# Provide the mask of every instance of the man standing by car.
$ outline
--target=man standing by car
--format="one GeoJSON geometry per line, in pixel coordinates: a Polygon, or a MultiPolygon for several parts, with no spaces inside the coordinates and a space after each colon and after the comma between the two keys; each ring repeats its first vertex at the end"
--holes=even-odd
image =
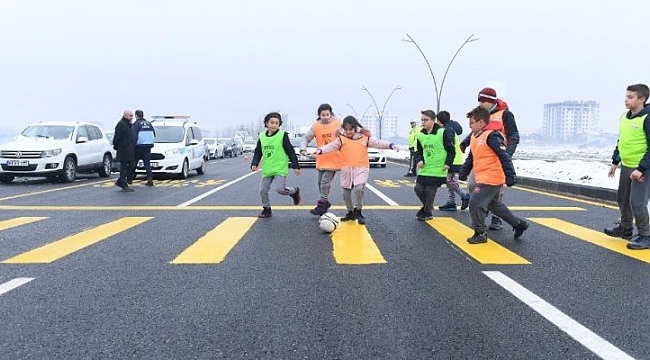
{"type": "Polygon", "coordinates": [[[150,122],[148,122],[144,117],[143,110],[136,110],[135,112],[136,120],[132,126],[135,145],[135,160],[132,172],[131,179],[135,179],[135,173],[138,162],[142,160],[146,171],[147,181],[146,186],[153,186],[153,178],[151,166],[151,150],[155,141],[155,130],[150,122]]]}
{"type": "Polygon", "coordinates": [[[411,120],[410,123],[411,128],[408,135],[409,148],[410,156],[409,168],[408,172],[403,176],[408,177],[412,177],[416,176],[416,163],[414,160],[414,156],[417,151],[416,146],[418,133],[422,130],[421,126],[418,126],[416,120],[411,120]]]}
{"type": "Polygon", "coordinates": [[[114,133],[113,143],[113,147],[116,151],[116,158],[115,160],[120,162],[120,173],[119,178],[116,182],[115,185],[121,188],[125,192],[131,192],[134,190],[128,186],[128,180],[134,168],[135,152],[135,143],[131,124],[134,114],[132,110],[125,110],[121,119],[116,125],[114,133]]]}

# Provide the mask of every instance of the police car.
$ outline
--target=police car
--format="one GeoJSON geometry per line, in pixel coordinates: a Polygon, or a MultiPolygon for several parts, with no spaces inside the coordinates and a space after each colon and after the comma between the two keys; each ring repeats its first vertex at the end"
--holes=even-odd
{"type": "MultiPolygon", "coordinates": [[[[156,136],[154,145],[151,151],[151,166],[154,174],[174,174],[182,179],[186,179],[191,171],[196,170],[197,174],[201,175],[205,173],[205,147],[201,128],[194,122],[190,122],[189,116],[183,115],[167,115],[165,116],[153,116],[150,118],[155,131],[156,136]]],[[[139,161],[136,168],[136,173],[145,173],[143,161],[139,161]]]]}

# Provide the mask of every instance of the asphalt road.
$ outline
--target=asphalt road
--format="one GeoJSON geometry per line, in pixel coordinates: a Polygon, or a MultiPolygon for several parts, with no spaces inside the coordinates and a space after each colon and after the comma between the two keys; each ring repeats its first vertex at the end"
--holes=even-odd
{"type": "MultiPolygon", "coordinates": [[[[317,217],[308,213],[317,199],[316,170],[305,168],[299,176],[289,173],[288,185],[301,187],[302,203],[294,207],[290,198],[272,193],[273,217],[260,220],[259,173],[251,173],[242,157],[211,161],[204,176],[191,175],[188,180],[156,179],[154,188],[137,179],[132,193],[121,193],[111,182],[93,175],[71,184],[52,184],[36,179],[0,185],[0,359],[80,359],[84,358],[209,359],[650,359],[650,270],[650,251],[627,252],[624,241],[603,236],[602,229],[618,218],[615,206],[514,187],[506,190],[505,202],[520,216],[531,220],[531,228],[516,242],[511,227],[489,232],[490,243],[470,246],[465,241],[470,232],[468,211],[436,212],[433,220],[419,223],[414,215],[419,207],[413,188],[413,178],[404,178],[405,166],[391,163],[384,169],[373,169],[364,200],[367,226],[345,223],[331,235],[319,231],[317,217]]],[[[334,214],[344,215],[337,175],[331,196],[334,214]]],[[[437,204],[443,204],[448,196],[445,188],[439,190],[437,204]]]]}

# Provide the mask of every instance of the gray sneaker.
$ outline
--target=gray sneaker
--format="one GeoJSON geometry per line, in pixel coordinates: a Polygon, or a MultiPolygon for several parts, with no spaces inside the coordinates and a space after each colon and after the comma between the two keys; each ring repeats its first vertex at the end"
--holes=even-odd
{"type": "Polygon", "coordinates": [[[637,250],[650,249],[650,236],[645,236],[639,235],[633,239],[627,244],[627,248],[633,250],[637,250]]]}

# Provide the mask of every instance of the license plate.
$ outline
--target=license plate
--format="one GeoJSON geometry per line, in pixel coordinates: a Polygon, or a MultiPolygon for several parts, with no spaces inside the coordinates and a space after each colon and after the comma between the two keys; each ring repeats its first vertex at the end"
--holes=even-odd
{"type": "MultiPolygon", "coordinates": [[[[145,169],[144,168],[144,164],[142,160],[140,160],[137,164],[137,168],[145,169]]],[[[153,167],[157,167],[158,165],[158,163],[156,162],[150,162],[150,165],[153,167]]]]}
{"type": "Polygon", "coordinates": [[[8,165],[6,166],[21,166],[25,167],[29,166],[29,161],[27,160],[8,160],[6,164],[8,165]]]}
{"type": "Polygon", "coordinates": [[[153,167],[158,167],[158,163],[156,162],[150,162],[150,165],[153,167]]]}

